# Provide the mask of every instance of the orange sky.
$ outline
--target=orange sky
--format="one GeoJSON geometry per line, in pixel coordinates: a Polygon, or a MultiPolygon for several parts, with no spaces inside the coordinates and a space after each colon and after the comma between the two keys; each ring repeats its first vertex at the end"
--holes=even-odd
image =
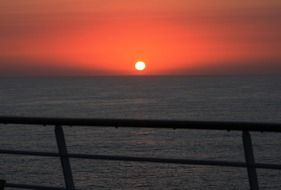
{"type": "Polygon", "coordinates": [[[141,74],[182,74],[194,72],[198,68],[227,67],[231,68],[237,65],[248,65],[255,67],[253,63],[274,65],[280,66],[281,60],[281,0],[230,0],[226,1],[220,0],[207,1],[189,0],[116,0],[101,1],[95,0],[46,0],[42,1],[34,0],[1,0],[0,7],[0,69],[4,70],[11,64],[24,67],[29,63],[38,64],[44,67],[54,67],[84,69],[94,74],[132,75],[137,73],[134,69],[134,64],[138,59],[147,62],[147,70],[141,74]]]}

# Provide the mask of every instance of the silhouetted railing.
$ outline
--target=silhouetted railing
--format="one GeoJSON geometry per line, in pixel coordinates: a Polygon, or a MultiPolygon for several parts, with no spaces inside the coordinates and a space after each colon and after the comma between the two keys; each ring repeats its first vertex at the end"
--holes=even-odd
{"type": "Polygon", "coordinates": [[[6,187],[10,187],[22,189],[51,190],[75,190],[75,186],[73,180],[71,166],[69,158],[89,159],[100,160],[123,161],[148,162],[157,163],[167,163],[193,165],[219,166],[232,167],[247,168],[250,190],[259,190],[258,180],[256,172],[256,168],[269,169],[276,169],[281,170],[281,165],[275,164],[256,163],[254,157],[250,131],[265,132],[281,132],[281,124],[267,123],[232,122],[184,121],[158,120],[139,120],[117,119],[78,119],[56,118],[42,118],[20,117],[0,117],[0,124],[17,124],[54,126],[57,144],[58,148],[58,152],[41,152],[17,150],[6,150],[0,149],[0,154],[27,155],[32,156],[55,157],[59,157],[61,161],[63,176],[64,174],[65,188],[55,187],[39,186],[27,184],[18,184],[7,182],[0,180],[0,189],[6,187]],[[123,156],[109,155],[102,155],[82,154],[68,153],[62,126],[80,126],[103,127],[117,127],[140,128],[152,128],[159,129],[163,128],[170,129],[183,129],[206,130],[217,130],[238,131],[242,131],[242,138],[245,156],[245,162],[223,161],[183,159],[154,158],[144,157],[123,156]]]}

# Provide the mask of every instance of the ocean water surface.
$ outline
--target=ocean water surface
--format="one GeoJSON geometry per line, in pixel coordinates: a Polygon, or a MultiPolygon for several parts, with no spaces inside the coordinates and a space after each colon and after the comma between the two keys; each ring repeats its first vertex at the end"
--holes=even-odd
{"type": "MultiPolygon", "coordinates": [[[[35,78],[0,78],[0,115],[84,118],[119,118],[142,119],[197,120],[230,121],[281,122],[281,76],[224,76],[210,77],[206,76],[188,77],[173,76],[167,77],[85,77],[35,78]]],[[[64,127],[69,152],[114,155],[144,156],[159,157],[240,161],[244,161],[244,155],[240,132],[213,131],[133,129],[117,128],[64,127]]],[[[135,189],[139,190],[148,189],[212,189],[216,190],[233,189],[249,189],[246,169],[221,167],[211,167],[127,162],[82,160],[72,159],[71,162],[76,186],[80,189],[122,189],[127,190],[135,189]]],[[[59,159],[21,156],[1,155],[0,160],[0,178],[12,183],[27,183],[54,186],[64,186],[63,177],[59,159]]],[[[52,126],[28,126],[0,125],[0,141],[1,149],[57,151],[53,128],[52,126]]],[[[252,133],[255,155],[257,162],[281,164],[281,134],[259,133],[252,133]]],[[[257,170],[261,189],[281,189],[281,171],[267,170],[257,170]]]]}

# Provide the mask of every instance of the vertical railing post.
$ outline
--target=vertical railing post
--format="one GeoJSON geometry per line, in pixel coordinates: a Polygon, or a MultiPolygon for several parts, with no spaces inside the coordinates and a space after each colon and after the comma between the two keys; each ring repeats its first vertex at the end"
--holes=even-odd
{"type": "Polygon", "coordinates": [[[249,131],[243,131],[242,138],[243,138],[243,142],[245,157],[247,168],[249,182],[250,188],[250,190],[258,190],[259,188],[258,181],[255,164],[253,149],[251,138],[249,131]]]}
{"type": "Polygon", "coordinates": [[[72,172],[68,155],[65,141],[63,129],[60,125],[56,125],[55,128],[55,132],[58,149],[60,156],[61,163],[63,171],[64,178],[66,187],[67,190],[75,190],[73,179],[72,172]]]}
{"type": "Polygon", "coordinates": [[[6,182],[5,180],[0,180],[0,190],[4,190],[6,182]]]}

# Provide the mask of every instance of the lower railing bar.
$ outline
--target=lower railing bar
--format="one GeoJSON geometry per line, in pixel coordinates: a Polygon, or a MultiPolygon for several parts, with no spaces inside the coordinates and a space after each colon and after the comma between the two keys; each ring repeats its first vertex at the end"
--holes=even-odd
{"type": "Polygon", "coordinates": [[[253,149],[251,138],[249,131],[243,131],[242,135],[244,150],[245,154],[245,158],[247,166],[248,178],[249,180],[250,190],[259,190],[258,180],[255,165],[255,163],[253,149]]]}
{"type": "Polygon", "coordinates": [[[9,154],[18,155],[33,156],[51,157],[59,157],[60,155],[61,154],[50,152],[46,152],[32,151],[28,151],[14,150],[10,150],[0,149],[0,154],[9,154]]]}
{"type": "Polygon", "coordinates": [[[273,164],[268,164],[260,163],[256,163],[254,164],[255,168],[264,169],[275,169],[273,170],[277,169],[275,170],[281,170],[281,165],[273,164]]]}
{"type": "MultiPolygon", "coordinates": [[[[181,159],[161,158],[156,158],[142,157],[122,156],[102,155],[98,155],[78,154],[74,154],[70,153],[68,158],[87,159],[99,160],[118,161],[125,161],[142,162],[163,163],[175,164],[192,165],[201,165],[218,166],[222,166],[237,167],[246,168],[247,164],[243,162],[225,161],[202,160],[185,159],[181,159]]],[[[257,163],[253,166],[257,168],[264,169],[281,170],[281,165],[275,164],[271,164],[257,163]]]]}
{"type": "Polygon", "coordinates": [[[74,158],[99,160],[116,161],[122,161],[141,162],[160,163],[178,164],[189,165],[200,165],[219,166],[238,167],[246,167],[246,163],[241,162],[223,161],[216,161],[202,160],[182,159],[161,158],[139,157],[125,156],[120,156],[100,155],[96,155],[76,154],[69,154],[69,158],[74,158]]]}
{"type": "Polygon", "coordinates": [[[57,125],[56,127],[55,125],[55,132],[57,143],[58,149],[60,156],[63,172],[66,188],[68,190],[75,190],[73,179],[72,172],[69,159],[68,156],[65,140],[64,136],[63,129],[61,126],[57,125]]]}
{"type": "Polygon", "coordinates": [[[58,187],[42,186],[37,185],[33,185],[19,184],[8,183],[4,186],[7,187],[13,188],[24,189],[40,190],[66,190],[68,189],[58,187]]]}
{"type": "MultiPolygon", "coordinates": [[[[246,163],[242,162],[223,161],[202,160],[198,160],[176,159],[172,159],[168,158],[164,159],[158,158],[138,157],[126,156],[102,155],[97,155],[79,154],[69,153],[68,156],[69,158],[84,159],[102,160],[121,161],[127,161],[148,162],[166,163],[175,164],[181,164],[192,165],[193,162],[197,162],[193,165],[211,165],[224,166],[241,167],[245,168],[247,167],[246,163]],[[223,164],[224,165],[219,164],[222,162],[223,164]],[[208,163],[213,163],[211,164],[206,164],[208,163]],[[200,163],[204,163],[205,164],[200,164],[200,163]]],[[[21,151],[13,150],[6,150],[0,149],[0,154],[24,155],[27,156],[37,156],[54,157],[58,157],[61,155],[57,153],[45,152],[21,151]]],[[[273,164],[255,163],[254,165],[256,168],[265,169],[281,170],[281,165],[273,164]]]]}

